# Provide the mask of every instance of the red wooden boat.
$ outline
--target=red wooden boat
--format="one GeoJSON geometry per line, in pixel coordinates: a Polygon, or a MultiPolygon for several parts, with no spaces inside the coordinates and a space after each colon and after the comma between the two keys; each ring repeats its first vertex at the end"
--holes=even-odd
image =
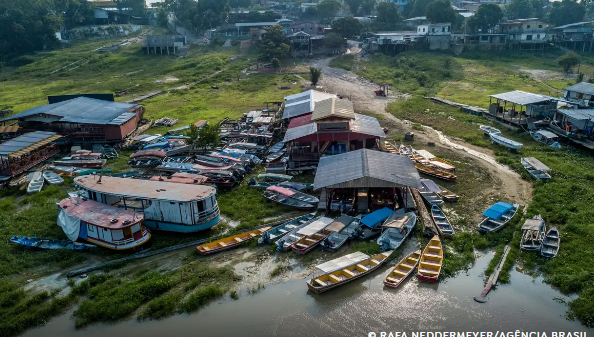
{"type": "Polygon", "coordinates": [[[423,251],[419,264],[417,275],[418,279],[422,281],[433,282],[437,282],[441,269],[443,262],[443,252],[441,242],[438,235],[435,235],[429,242],[423,251]]]}

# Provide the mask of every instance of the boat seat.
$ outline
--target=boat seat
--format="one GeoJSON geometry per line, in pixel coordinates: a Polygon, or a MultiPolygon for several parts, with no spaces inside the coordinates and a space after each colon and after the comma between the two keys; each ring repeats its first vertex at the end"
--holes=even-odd
{"type": "Polygon", "coordinates": [[[355,265],[358,267],[360,267],[358,268],[365,270],[363,271],[368,271],[368,268],[360,264],[355,265]]]}
{"type": "Polygon", "coordinates": [[[304,244],[298,243],[297,243],[294,245],[300,248],[305,248],[310,247],[304,244]]]}
{"type": "Polygon", "coordinates": [[[253,233],[249,233],[250,236],[253,237],[257,236],[257,235],[253,233]]]}
{"type": "Polygon", "coordinates": [[[314,281],[317,285],[322,286],[326,286],[326,283],[318,279],[315,279],[314,281]]]}
{"type": "Polygon", "coordinates": [[[288,231],[283,229],[279,229],[279,232],[283,233],[287,233],[288,231]]]}
{"type": "Polygon", "coordinates": [[[399,279],[396,279],[388,276],[386,279],[388,281],[394,283],[396,283],[400,281],[399,279]]]}
{"type": "Polygon", "coordinates": [[[312,238],[307,238],[303,241],[306,241],[314,243],[318,240],[310,239],[312,238]]]}
{"type": "Polygon", "coordinates": [[[380,261],[373,259],[370,260],[370,261],[376,264],[379,264],[380,262],[380,261]]]}
{"type": "Polygon", "coordinates": [[[345,269],[344,268],[343,272],[348,275],[352,277],[356,275],[355,274],[349,270],[345,269]]]}
{"type": "Polygon", "coordinates": [[[442,248],[438,246],[431,246],[428,248],[433,249],[441,250],[440,249],[442,248]]]}
{"type": "Polygon", "coordinates": [[[438,263],[437,263],[426,261],[422,261],[424,262],[420,262],[424,265],[429,265],[438,267],[442,266],[438,263]]]}
{"type": "Polygon", "coordinates": [[[210,248],[206,246],[202,246],[201,249],[206,251],[210,251],[211,249],[210,248]]]}
{"type": "Polygon", "coordinates": [[[340,282],[342,280],[340,279],[334,275],[329,275],[329,277],[332,281],[336,282],[340,282]]]}
{"type": "Polygon", "coordinates": [[[227,245],[227,244],[223,242],[219,242],[219,245],[223,247],[226,247],[227,245]]]}
{"type": "Polygon", "coordinates": [[[240,238],[234,238],[235,241],[239,243],[243,242],[244,241],[240,238]]]}
{"type": "Polygon", "coordinates": [[[440,273],[438,271],[429,269],[421,268],[419,271],[424,274],[428,274],[437,275],[440,273]]]}

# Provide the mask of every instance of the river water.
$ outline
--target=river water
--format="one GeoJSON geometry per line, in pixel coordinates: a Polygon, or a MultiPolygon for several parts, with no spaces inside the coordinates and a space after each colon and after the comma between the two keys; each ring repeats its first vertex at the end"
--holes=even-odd
{"type": "MultiPolygon", "coordinates": [[[[476,264],[467,272],[462,272],[458,276],[436,284],[419,283],[416,277],[411,277],[398,289],[384,289],[382,282],[389,269],[398,261],[393,261],[372,274],[320,295],[309,293],[304,279],[292,278],[285,282],[270,285],[251,296],[242,288],[238,301],[226,298],[214,303],[191,315],[182,314],[160,321],[138,322],[132,319],[115,324],[95,324],[83,330],[76,330],[70,312],[49,322],[43,327],[28,331],[25,336],[97,337],[227,336],[366,336],[371,331],[516,331],[586,331],[594,334],[594,329],[587,329],[576,322],[565,319],[567,297],[543,283],[541,278],[533,278],[513,270],[510,284],[500,286],[489,294],[489,302],[481,304],[474,301],[473,296],[480,294],[483,287],[482,274],[493,255],[488,254],[477,258],[476,264]]],[[[405,248],[405,254],[417,248],[410,240],[405,248]]]]}

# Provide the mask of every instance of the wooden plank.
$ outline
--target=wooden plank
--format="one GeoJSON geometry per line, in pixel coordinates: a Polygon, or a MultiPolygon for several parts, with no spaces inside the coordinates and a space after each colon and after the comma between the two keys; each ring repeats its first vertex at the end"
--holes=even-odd
{"type": "Polygon", "coordinates": [[[480,303],[484,303],[488,301],[486,297],[494,285],[496,285],[500,273],[506,260],[506,259],[511,247],[511,243],[504,248],[504,252],[494,271],[489,278],[485,287],[479,296],[474,296],[474,300],[480,303]]]}
{"type": "Polygon", "coordinates": [[[422,197],[418,189],[410,188],[411,192],[417,206],[417,211],[421,218],[423,223],[424,229],[423,233],[427,236],[433,236],[438,234],[439,232],[423,201],[422,197]]]}

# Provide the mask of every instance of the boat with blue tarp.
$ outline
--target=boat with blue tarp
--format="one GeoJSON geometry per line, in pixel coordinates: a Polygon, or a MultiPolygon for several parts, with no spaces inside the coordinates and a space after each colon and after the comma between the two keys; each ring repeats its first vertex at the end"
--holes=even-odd
{"type": "Polygon", "coordinates": [[[387,207],[382,208],[366,215],[361,219],[359,228],[353,235],[357,237],[362,240],[368,239],[376,235],[380,234],[381,230],[378,225],[382,224],[383,222],[395,212],[387,207]]]}
{"type": "Polygon", "coordinates": [[[478,231],[485,233],[490,233],[495,232],[499,230],[505,226],[515,215],[519,207],[519,204],[511,204],[504,202],[500,201],[495,204],[489,208],[483,213],[484,219],[478,226],[478,231]]]}
{"type": "Polygon", "coordinates": [[[13,235],[9,240],[9,242],[23,246],[32,248],[53,250],[58,249],[65,249],[77,251],[83,251],[89,248],[96,248],[97,246],[90,244],[75,242],[68,240],[45,239],[41,238],[21,236],[17,235],[13,235]]]}

